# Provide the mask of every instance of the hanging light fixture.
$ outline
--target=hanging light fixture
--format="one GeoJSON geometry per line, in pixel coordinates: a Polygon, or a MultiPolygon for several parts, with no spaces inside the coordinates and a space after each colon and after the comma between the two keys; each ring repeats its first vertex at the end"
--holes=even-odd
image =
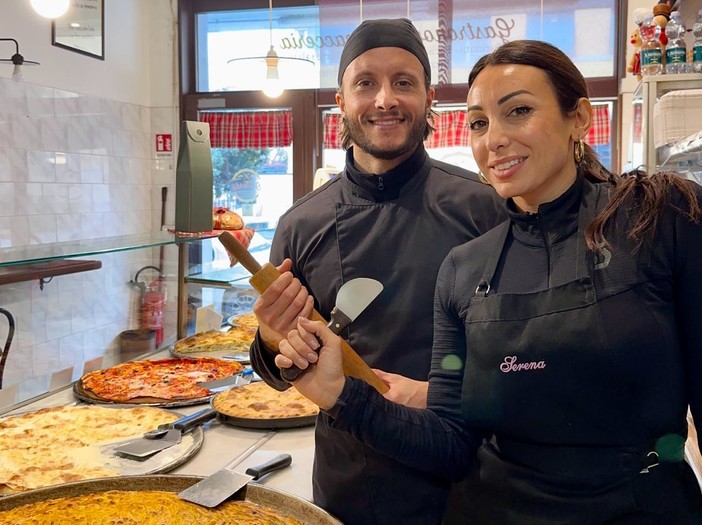
{"type": "Polygon", "coordinates": [[[63,16],[68,11],[70,0],[29,0],[32,7],[37,13],[43,17],[52,19],[63,16]]]}
{"type": "Polygon", "coordinates": [[[15,53],[9,58],[0,59],[0,63],[9,63],[14,65],[14,68],[12,76],[13,79],[18,81],[23,80],[23,73],[21,67],[23,65],[39,65],[39,63],[34,61],[25,60],[23,56],[19,52],[19,45],[16,39],[10,38],[0,38],[0,41],[14,42],[15,46],[15,53]]]}
{"type": "Polygon", "coordinates": [[[264,60],[266,64],[266,74],[262,91],[267,96],[271,98],[278,98],[283,92],[283,84],[280,79],[279,71],[278,67],[281,60],[296,60],[313,64],[313,61],[305,58],[278,56],[273,44],[273,30],[272,23],[273,11],[272,0],[269,0],[269,43],[270,47],[268,53],[264,56],[248,57],[236,58],[228,60],[228,63],[245,60],[264,60]]]}
{"type": "Polygon", "coordinates": [[[283,86],[280,80],[278,66],[280,58],[278,56],[272,44],[265,58],[266,64],[266,77],[263,89],[263,93],[270,98],[277,98],[283,93],[283,86]]]}

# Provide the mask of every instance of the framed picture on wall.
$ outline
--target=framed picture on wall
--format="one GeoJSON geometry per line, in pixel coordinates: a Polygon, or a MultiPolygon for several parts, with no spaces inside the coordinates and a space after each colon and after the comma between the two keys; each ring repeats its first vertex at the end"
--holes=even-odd
{"type": "Polygon", "coordinates": [[[71,2],[69,9],[65,15],[52,21],[52,45],[96,58],[104,60],[104,0],[77,0],[71,2]]]}

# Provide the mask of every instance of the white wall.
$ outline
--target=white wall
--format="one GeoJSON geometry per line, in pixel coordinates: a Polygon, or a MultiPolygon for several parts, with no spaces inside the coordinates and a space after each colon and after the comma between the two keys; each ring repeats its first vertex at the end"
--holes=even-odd
{"type": "MultiPolygon", "coordinates": [[[[105,61],[52,46],[50,21],[35,15],[28,0],[0,0],[0,38],[16,38],[23,56],[42,65],[24,67],[24,81],[11,80],[13,65],[0,63],[0,260],[4,251],[24,246],[150,232],[160,228],[161,187],[169,188],[166,222],[173,224],[175,158],[157,158],[154,145],[156,133],[171,133],[176,140],[177,96],[174,68],[175,0],[105,0],[105,61]]],[[[97,256],[103,263],[103,269],[55,278],[41,290],[37,280],[0,286],[0,305],[14,313],[17,329],[7,364],[0,405],[20,401],[48,390],[52,373],[67,368],[74,380],[81,375],[86,361],[103,356],[105,366],[117,359],[117,337],[121,331],[138,325],[135,288],[128,283],[140,267],[158,262],[158,248],[97,256]]],[[[172,287],[167,308],[167,335],[175,334],[175,284],[169,279],[172,287]]],[[[169,278],[176,274],[175,249],[166,249],[166,267],[169,278]]],[[[0,57],[10,57],[15,51],[12,43],[0,42],[0,57]]],[[[7,323],[0,322],[0,341],[4,344],[7,323]]]]}
{"type": "MultiPolygon", "coordinates": [[[[17,39],[20,45],[20,52],[26,59],[41,62],[40,66],[25,67],[25,80],[30,83],[146,106],[154,105],[157,100],[152,99],[152,94],[170,93],[171,76],[167,69],[171,67],[172,59],[170,55],[157,57],[158,75],[151,75],[152,59],[151,48],[158,43],[158,49],[163,50],[172,39],[169,33],[172,29],[166,16],[170,11],[170,0],[105,0],[105,61],[99,60],[51,45],[51,23],[34,12],[28,0],[0,0],[0,37],[17,39]]],[[[1,42],[0,56],[7,58],[14,53],[13,43],[1,42]]],[[[11,78],[12,66],[0,64],[0,77],[11,78]]]]}

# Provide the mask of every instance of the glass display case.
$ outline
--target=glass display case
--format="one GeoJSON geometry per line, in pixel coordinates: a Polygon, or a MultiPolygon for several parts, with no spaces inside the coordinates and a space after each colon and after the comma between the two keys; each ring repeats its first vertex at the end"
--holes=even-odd
{"type": "Polygon", "coordinates": [[[5,315],[0,317],[0,409],[20,403],[68,385],[86,372],[133,358],[168,344],[185,335],[187,328],[186,276],[201,268],[190,263],[189,252],[195,248],[199,254],[213,252],[213,233],[182,236],[163,231],[153,233],[7,248],[0,250],[0,307],[5,315]]]}

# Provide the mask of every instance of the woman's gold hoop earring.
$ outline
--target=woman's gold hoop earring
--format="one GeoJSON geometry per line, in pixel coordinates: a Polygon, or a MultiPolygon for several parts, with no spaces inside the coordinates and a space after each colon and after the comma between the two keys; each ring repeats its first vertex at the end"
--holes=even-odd
{"type": "Polygon", "coordinates": [[[480,170],[478,172],[478,177],[481,183],[488,185],[490,185],[490,183],[488,180],[480,170]]]}
{"type": "Polygon", "coordinates": [[[579,139],[575,145],[574,152],[574,157],[576,164],[580,164],[584,158],[585,152],[585,145],[582,139],[579,139]]]}

